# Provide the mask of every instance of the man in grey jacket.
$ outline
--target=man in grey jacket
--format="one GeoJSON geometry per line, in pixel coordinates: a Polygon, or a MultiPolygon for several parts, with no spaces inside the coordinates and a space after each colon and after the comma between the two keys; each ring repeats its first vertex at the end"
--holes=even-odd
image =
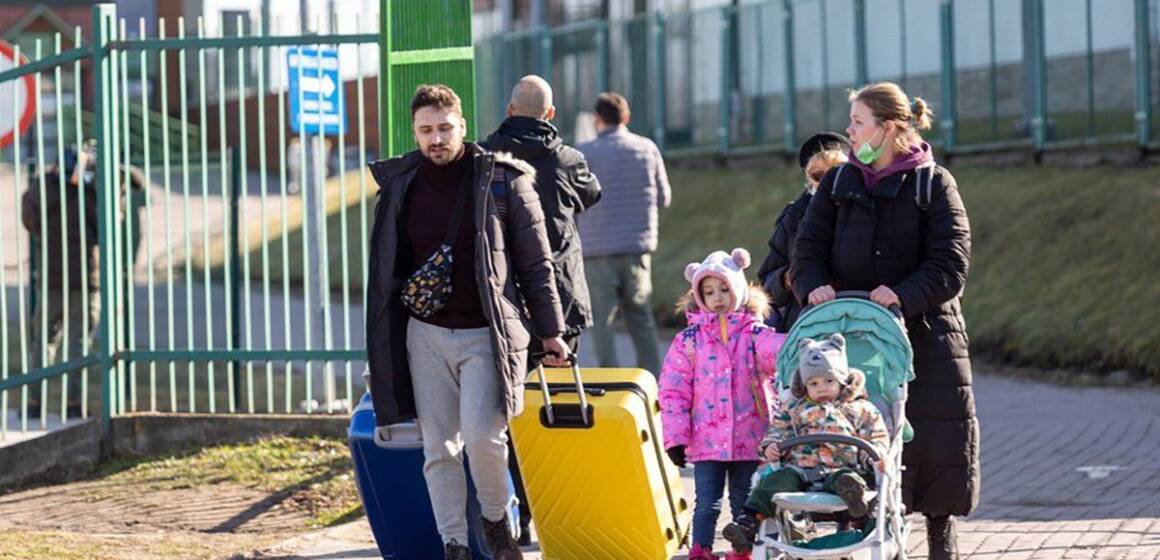
{"type": "Polygon", "coordinates": [[[656,250],[659,210],[670,206],[671,192],[661,152],[652,141],[629,131],[630,109],[627,100],[617,93],[607,92],[599,96],[595,105],[597,138],[578,147],[588,161],[592,172],[599,178],[602,188],[602,202],[579,217],[578,222],[592,303],[593,325],[591,338],[601,367],[619,367],[612,327],[617,309],[623,314],[637,354],[637,365],[659,376],[660,365],[655,322],[652,311],[651,255],[656,250]]]}
{"type": "Polygon", "coordinates": [[[540,338],[549,365],[563,365],[567,352],[561,336],[564,325],[542,210],[533,183],[534,169],[520,160],[464,142],[466,126],[459,97],[446,85],[420,86],[412,101],[412,129],[420,150],[370,165],[380,191],[371,238],[367,308],[367,350],[376,422],[381,426],[418,418],[424,447],[424,474],[447,560],[469,560],[464,451],[470,458],[470,467],[484,519],[484,537],[496,560],[519,560],[522,556],[508,526],[507,421],[523,410],[523,384],[531,336],[540,338]],[[451,291],[436,309],[414,303],[439,298],[447,287],[451,291]],[[432,272],[449,262],[445,275],[432,272]]]}

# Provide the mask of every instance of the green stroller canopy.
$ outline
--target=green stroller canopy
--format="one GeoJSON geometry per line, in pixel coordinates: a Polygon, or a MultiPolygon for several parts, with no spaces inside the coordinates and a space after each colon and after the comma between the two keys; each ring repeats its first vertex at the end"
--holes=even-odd
{"type": "Polygon", "coordinates": [[[866,389],[872,402],[893,405],[903,393],[897,389],[915,378],[913,367],[913,352],[903,325],[891,311],[868,300],[853,298],[840,298],[805,310],[790,330],[778,358],[777,384],[780,390],[790,387],[799,361],[799,342],[805,338],[822,340],[834,333],[842,333],[846,340],[849,365],[864,371],[866,378],[866,389]]]}

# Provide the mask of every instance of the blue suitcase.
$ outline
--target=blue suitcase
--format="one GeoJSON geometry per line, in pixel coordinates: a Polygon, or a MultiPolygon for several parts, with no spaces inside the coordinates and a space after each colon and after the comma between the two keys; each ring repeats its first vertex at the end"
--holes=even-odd
{"type": "MultiPolygon", "coordinates": [[[[386,429],[377,429],[370,394],[365,393],[354,411],[349,430],[349,442],[355,467],[356,479],[368,521],[383,558],[394,560],[437,560],[443,558],[443,546],[437,530],[422,469],[424,461],[421,440],[417,425],[412,422],[390,426],[386,429]]],[[[469,545],[474,559],[492,559],[484,543],[480,511],[473,482],[468,474],[468,499],[469,545]]],[[[511,504],[509,518],[513,526],[513,535],[518,528],[519,511],[513,483],[509,475],[508,485],[511,504]]]]}

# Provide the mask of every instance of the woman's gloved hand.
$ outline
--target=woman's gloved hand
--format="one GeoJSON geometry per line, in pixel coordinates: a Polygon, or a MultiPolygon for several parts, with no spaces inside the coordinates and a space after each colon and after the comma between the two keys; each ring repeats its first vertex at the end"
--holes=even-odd
{"type": "Polygon", "coordinates": [[[686,457],[686,447],[682,445],[679,445],[666,449],[666,453],[674,464],[678,467],[684,468],[687,464],[686,457]]]}

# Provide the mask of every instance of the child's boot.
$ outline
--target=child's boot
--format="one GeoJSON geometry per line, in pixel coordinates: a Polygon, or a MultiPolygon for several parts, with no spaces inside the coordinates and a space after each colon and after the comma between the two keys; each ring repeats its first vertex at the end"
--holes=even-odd
{"type": "Polygon", "coordinates": [[[852,517],[857,518],[866,516],[868,512],[868,504],[866,498],[867,487],[864,481],[858,476],[852,473],[844,473],[839,475],[835,483],[835,493],[840,497],[847,507],[848,512],[852,517]]]}
{"type": "Polygon", "coordinates": [[[760,522],[757,518],[750,514],[746,513],[739,516],[732,522],[723,529],[723,537],[730,542],[733,547],[734,552],[748,554],[752,549],[753,545],[756,540],[760,522]]]}
{"type": "Polygon", "coordinates": [[[719,557],[713,553],[711,548],[704,547],[698,543],[694,543],[688,556],[688,560],[719,560],[719,557]]]}
{"type": "Polygon", "coordinates": [[[734,551],[726,553],[724,560],[751,560],[751,552],[738,552],[734,551]]]}

